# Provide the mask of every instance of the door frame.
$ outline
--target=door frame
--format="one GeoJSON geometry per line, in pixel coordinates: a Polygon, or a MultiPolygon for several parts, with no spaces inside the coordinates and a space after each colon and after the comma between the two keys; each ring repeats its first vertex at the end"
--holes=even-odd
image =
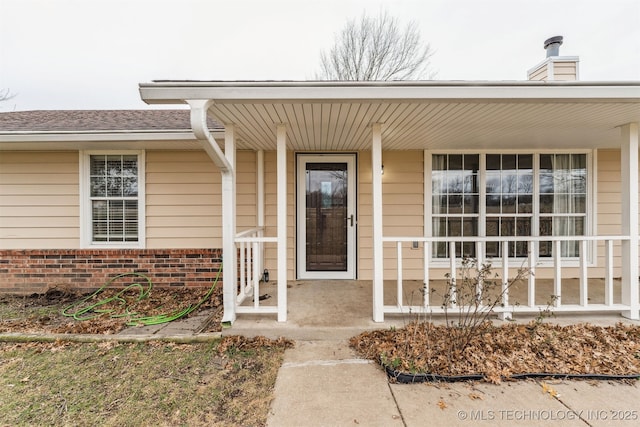
{"type": "Polygon", "coordinates": [[[341,279],[354,280],[357,276],[357,202],[356,198],[357,192],[357,155],[353,153],[296,153],[296,222],[297,226],[296,237],[296,254],[297,278],[302,280],[311,279],[341,279]],[[347,163],[347,216],[353,215],[354,221],[352,226],[347,228],[347,271],[306,271],[306,163],[347,163]]]}

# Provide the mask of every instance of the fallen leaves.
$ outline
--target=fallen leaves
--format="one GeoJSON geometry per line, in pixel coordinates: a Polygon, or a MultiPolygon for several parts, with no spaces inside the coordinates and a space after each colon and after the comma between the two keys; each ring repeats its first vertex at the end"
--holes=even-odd
{"type": "MultiPolygon", "coordinates": [[[[34,294],[27,296],[15,296],[5,295],[0,298],[0,332],[40,333],[38,332],[85,334],[116,334],[126,328],[129,317],[113,317],[107,314],[91,319],[80,321],[64,316],[60,313],[62,309],[79,300],[83,296],[67,291],[62,291],[58,289],[51,289],[42,294],[34,294]]],[[[182,308],[188,307],[197,303],[207,294],[208,288],[203,288],[193,289],[176,289],[154,288],[147,297],[130,306],[129,309],[148,316],[153,316],[165,313],[171,313],[182,308]]],[[[199,310],[210,309],[213,313],[212,318],[201,332],[210,332],[219,331],[222,312],[222,287],[217,287],[211,297],[200,306],[199,310]]],[[[119,288],[108,288],[96,298],[108,298],[122,289],[119,288]]]]}
{"type": "Polygon", "coordinates": [[[515,374],[535,373],[580,374],[640,375],[640,326],[620,324],[609,327],[602,327],[589,324],[579,324],[564,326],[543,323],[526,325],[512,324],[491,327],[474,337],[467,348],[461,351],[451,347],[450,342],[455,329],[426,322],[415,322],[398,329],[366,332],[352,338],[350,344],[364,357],[392,366],[398,371],[409,373],[424,373],[453,376],[458,375],[481,374],[489,382],[497,383],[515,374]]]}

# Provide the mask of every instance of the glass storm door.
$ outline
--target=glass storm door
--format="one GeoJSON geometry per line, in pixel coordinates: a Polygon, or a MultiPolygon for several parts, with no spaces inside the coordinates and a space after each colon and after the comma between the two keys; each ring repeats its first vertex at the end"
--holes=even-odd
{"type": "Polygon", "coordinates": [[[354,279],[355,233],[356,228],[354,203],[355,185],[355,155],[299,155],[297,168],[298,172],[297,214],[298,233],[297,238],[297,270],[300,279],[354,279]]]}

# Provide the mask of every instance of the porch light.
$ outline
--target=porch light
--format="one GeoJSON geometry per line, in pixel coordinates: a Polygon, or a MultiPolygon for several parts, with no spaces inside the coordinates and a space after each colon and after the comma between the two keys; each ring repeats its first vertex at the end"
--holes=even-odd
{"type": "Polygon", "coordinates": [[[384,164],[382,164],[381,167],[381,175],[384,175],[384,164]]]}

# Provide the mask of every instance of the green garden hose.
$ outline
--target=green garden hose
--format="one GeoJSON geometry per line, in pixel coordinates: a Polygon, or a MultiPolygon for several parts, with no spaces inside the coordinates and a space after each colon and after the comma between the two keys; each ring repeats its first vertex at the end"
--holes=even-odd
{"type": "Polygon", "coordinates": [[[151,279],[144,274],[136,273],[126,273],[117,275],[110,279],[96,291],[66,307],[62,311],[62,315],[79,321],[91,319],[108,314],[113,318],[130,317],[127,326],[146,326],[167,323],[185,316],[199,308],[212,294],[218,282],[222,269],[221,265],[211,287],[207,293],[200,301],[185,308],[180,308],[168,313],[150,316],[145,316],[131,310],[129,305],[123,295],[133,289],[137,289],[139,293],[133,304],[137,303],[148,296],[153,286],[151,279]],[[96,296],[105,290],[116,280],[131,276],[141,278],[143,283],[133,283],[125,287],[114,295],[92,303],[96,296]],[[101,308],[111,303],[116,303],[117,307],[107,309],[101,308]],[[120,308],[117,313],[116,308],[120,308]]]}

